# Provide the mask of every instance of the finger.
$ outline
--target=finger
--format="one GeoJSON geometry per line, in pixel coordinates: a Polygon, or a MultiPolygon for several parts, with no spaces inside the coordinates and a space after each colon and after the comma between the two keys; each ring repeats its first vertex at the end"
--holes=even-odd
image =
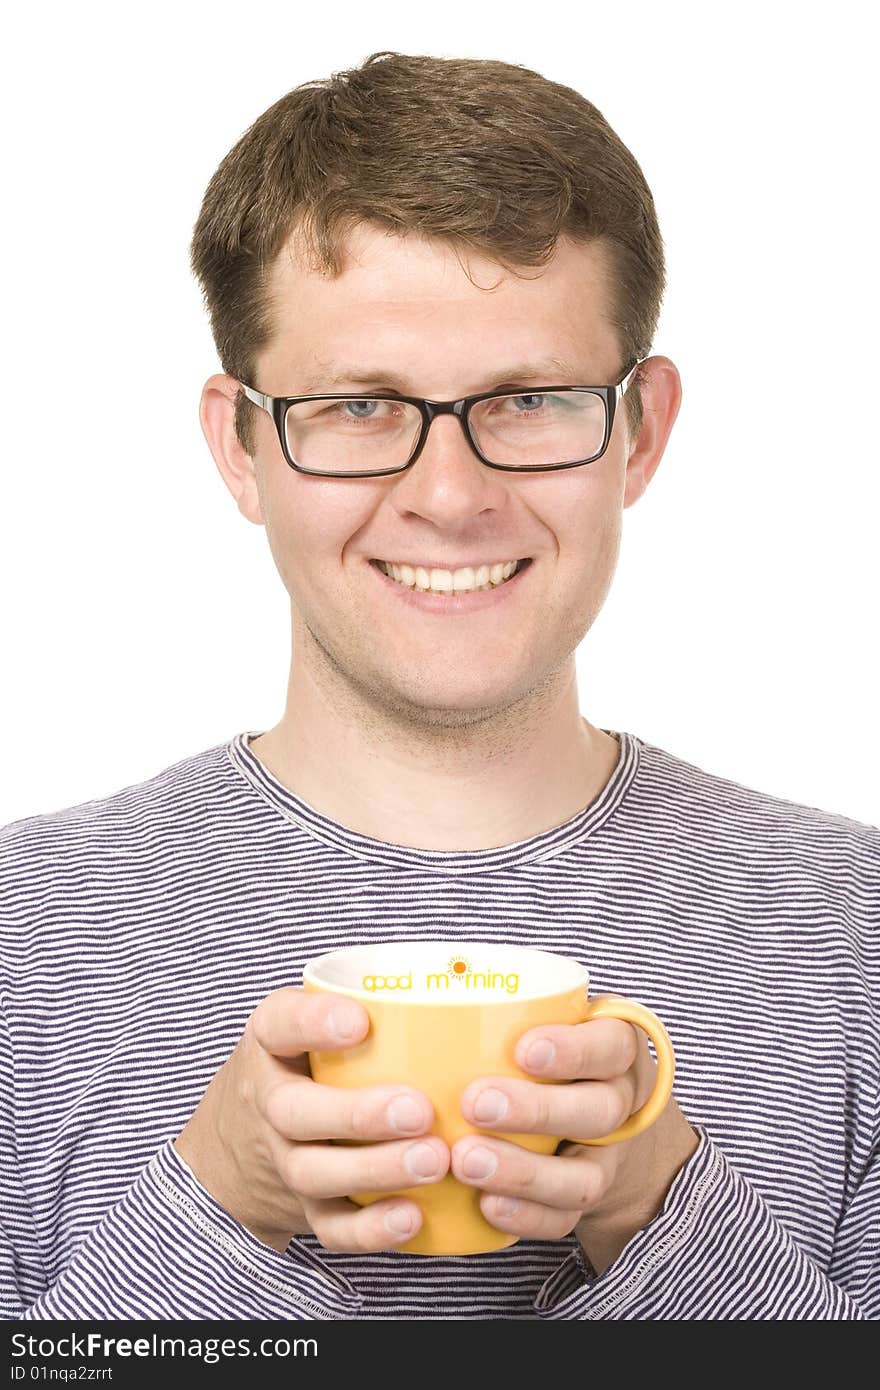
{"type": "Polygon", "coordinates": [[[246,1030],[268,1052],[280,1057],[294,1057],[311,1050],[336,1050],[359,1043],[369,1031],[369,1017],[365,1009],[356,1000],[340,996],[316,993],[292,986],[277,990],[262,1000],[247,1021],[246,1030]]]}
{"type": "Polygon", "coordinates": [[[554,1209],[528,1200],[485,1194],[480,1197],[479,1205],[484,1216],[489,1223],[500,1230],[525,1238],[550,1240],[559,1239],[573,1231],[582,1215],[580,1211],[554,1209]]]}
{"type": "Polygon", "coordinates": [[[322,1085],[307,1077],[292,1077],[284,1072],[280,1078],[255,1091],[255,1105],[274,1130],[287,1139],[301,1142],[332,1139],[377,1141],[427,1133],[434,1123],[434,1109],[428,1097],[414,1088],[389,1085],[371,1088],[345,1088],[322,1085]]]}
{"type": "Polygon", "coordinates": [[[301,1199],[349,1197],[354,1193],[392,1192],[438,1181],[449,1171],[450,1150],[439,1137],[431,1136],[414,1142],[402,1141],[351,1147],[316,1144],[293,1144],[280,1158],[280,1174],[287,1186],[301,1199]]]}
{"type": "Polygon", "coordinates": [[[468,1136],[454,1144],[451,1153],[451,1173],[462,1183],[496,1195],[520,1199],[566,1213],[576,1211],[580,1215],[596,1206],[604,1197],[617,1172],[619,1157],[610,1149],[586,1150],[578,1148],[561,1155],[537,1154],[514,1143],[500,1140],[487,1141],[478,1136],[468,1136]]]}
{"type": "Polygon", "coordinates": [[[632,1024],[616,1019],[598,1019],[580,1024],[544,1026],[529,1031],[520,1038],[515,1051],[515,1060],[520,1067],[542,1077],[558,1080],[576,1080],[583,1079],[610,1080],[628,1071],[637,1061],[640,1043],[639,1032],[632,1024]]]}
{"type": "Polygon", "coordinates": [[[544,1084],[506,1077],[484,1077],[470,1084],[462,1094],[461,1111],[465,1119],[481,1128],[510,1133],[541,1133],[577,1140],[598,1138],[610,1134],[629,1117],[634,1107],[637,1080],[630,1072],[613,1080],[573,1082],[564,1085],[544,1084]]]}
{"type": "Polygon", "coordinates": [[[362,1207],[343,1198],[324,1201],[304,1201],[303,1206],[312,1230],[324,1248],[330,1251],[350,1253],[367,1253],[392,1248],[405,1242],[418,1232],[423,1222],[422,1214],[415,1202],[396,1199],[388,1199],[362,1207]]]}

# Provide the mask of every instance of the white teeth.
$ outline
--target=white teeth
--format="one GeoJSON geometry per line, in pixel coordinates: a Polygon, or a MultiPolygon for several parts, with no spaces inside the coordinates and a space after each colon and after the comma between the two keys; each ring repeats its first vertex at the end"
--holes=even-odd
{"type": "Polygon", "coordinates": [[[432,591],[438,592],[451,593],[453,589],[453,581],[454,577],[452,571],[441,569],[432,569],[430,572],[430,586],[432,591]]]}
{"type": "Polygon", "coordinates": [[[379,566],[386,575],[410,588],[450,595],[461,592],[487,591],[501,584],[516,571],[518,562],[514,560],[489,566],[465,567],[454,570],[433,568],[429,571],[423,567],[406,565],[396,565],[388,562],[378,561],[379,566]]]}

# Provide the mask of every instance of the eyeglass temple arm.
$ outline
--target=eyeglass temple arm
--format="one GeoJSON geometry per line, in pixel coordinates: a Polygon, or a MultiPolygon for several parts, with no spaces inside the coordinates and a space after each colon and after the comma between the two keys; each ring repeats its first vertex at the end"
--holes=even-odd
{"type": "Polygon", "coordinates": [[[637,359],[628,370],[615,389],[618,403],[623,396],[631,383],[634,376],[638,369],[646,359],[637,359]]]}
{"type": "Polygon", "coordinates": [[[241,382],[237,382],[248,399],[271,414],[271,404],[274,398],[249,387],[241,382]]]}

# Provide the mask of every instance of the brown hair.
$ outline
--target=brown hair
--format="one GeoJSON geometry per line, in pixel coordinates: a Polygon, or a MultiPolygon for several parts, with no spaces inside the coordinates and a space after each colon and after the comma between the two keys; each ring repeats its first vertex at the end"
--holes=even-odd
{"type": "MultiPolygon", "coordinates": [[[[622,368],[650,352],[665,284],[664,255],[653,199],[638,163],[593,104],[577,92],[522,66],[494,60],[443,58],[383,51],[370,55],[361,66],[294,88],[260,115],[225,156],[209,182],[193,232],[190,265],[202,288],[223,372],[252,386],[257,355],[271,343],[275,332],[266,293],[273,262],[296,228],[313,268],[333,278],[341,272],[346,234],[361,221],[401,234],[412,233],[482,253],[515,275],[519,266],[543,266],[550,259],[560,234],[582,243],[600,238],[608,254],[612,324],[619,336],[622,368]]],[[[238,392],[235,429],[246,452],[255,453],[252,404],[238,392]]],[[[624,398],[633,433],[642,421],[636,380],[624,398]]]]}

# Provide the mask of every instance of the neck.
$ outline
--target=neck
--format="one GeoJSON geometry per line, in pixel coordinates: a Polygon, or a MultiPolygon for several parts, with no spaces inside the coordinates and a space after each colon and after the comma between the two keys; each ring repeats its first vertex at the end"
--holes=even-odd
{"type": "Polygon", "coordinates": [[[570,819],[598,796],[613,772],[619,753],[618,741],[593,726],[580,715],[574,658],[525,696],[500,709],[478,712],[428,708],[378,699],[375,693],[358,689],[314,642],[297,631],[283,720],[249,745],[270,772],[298,797],[335,822],[369,837],[404,846],[437,851],[489,849],[531,838],[570,819]]]}

